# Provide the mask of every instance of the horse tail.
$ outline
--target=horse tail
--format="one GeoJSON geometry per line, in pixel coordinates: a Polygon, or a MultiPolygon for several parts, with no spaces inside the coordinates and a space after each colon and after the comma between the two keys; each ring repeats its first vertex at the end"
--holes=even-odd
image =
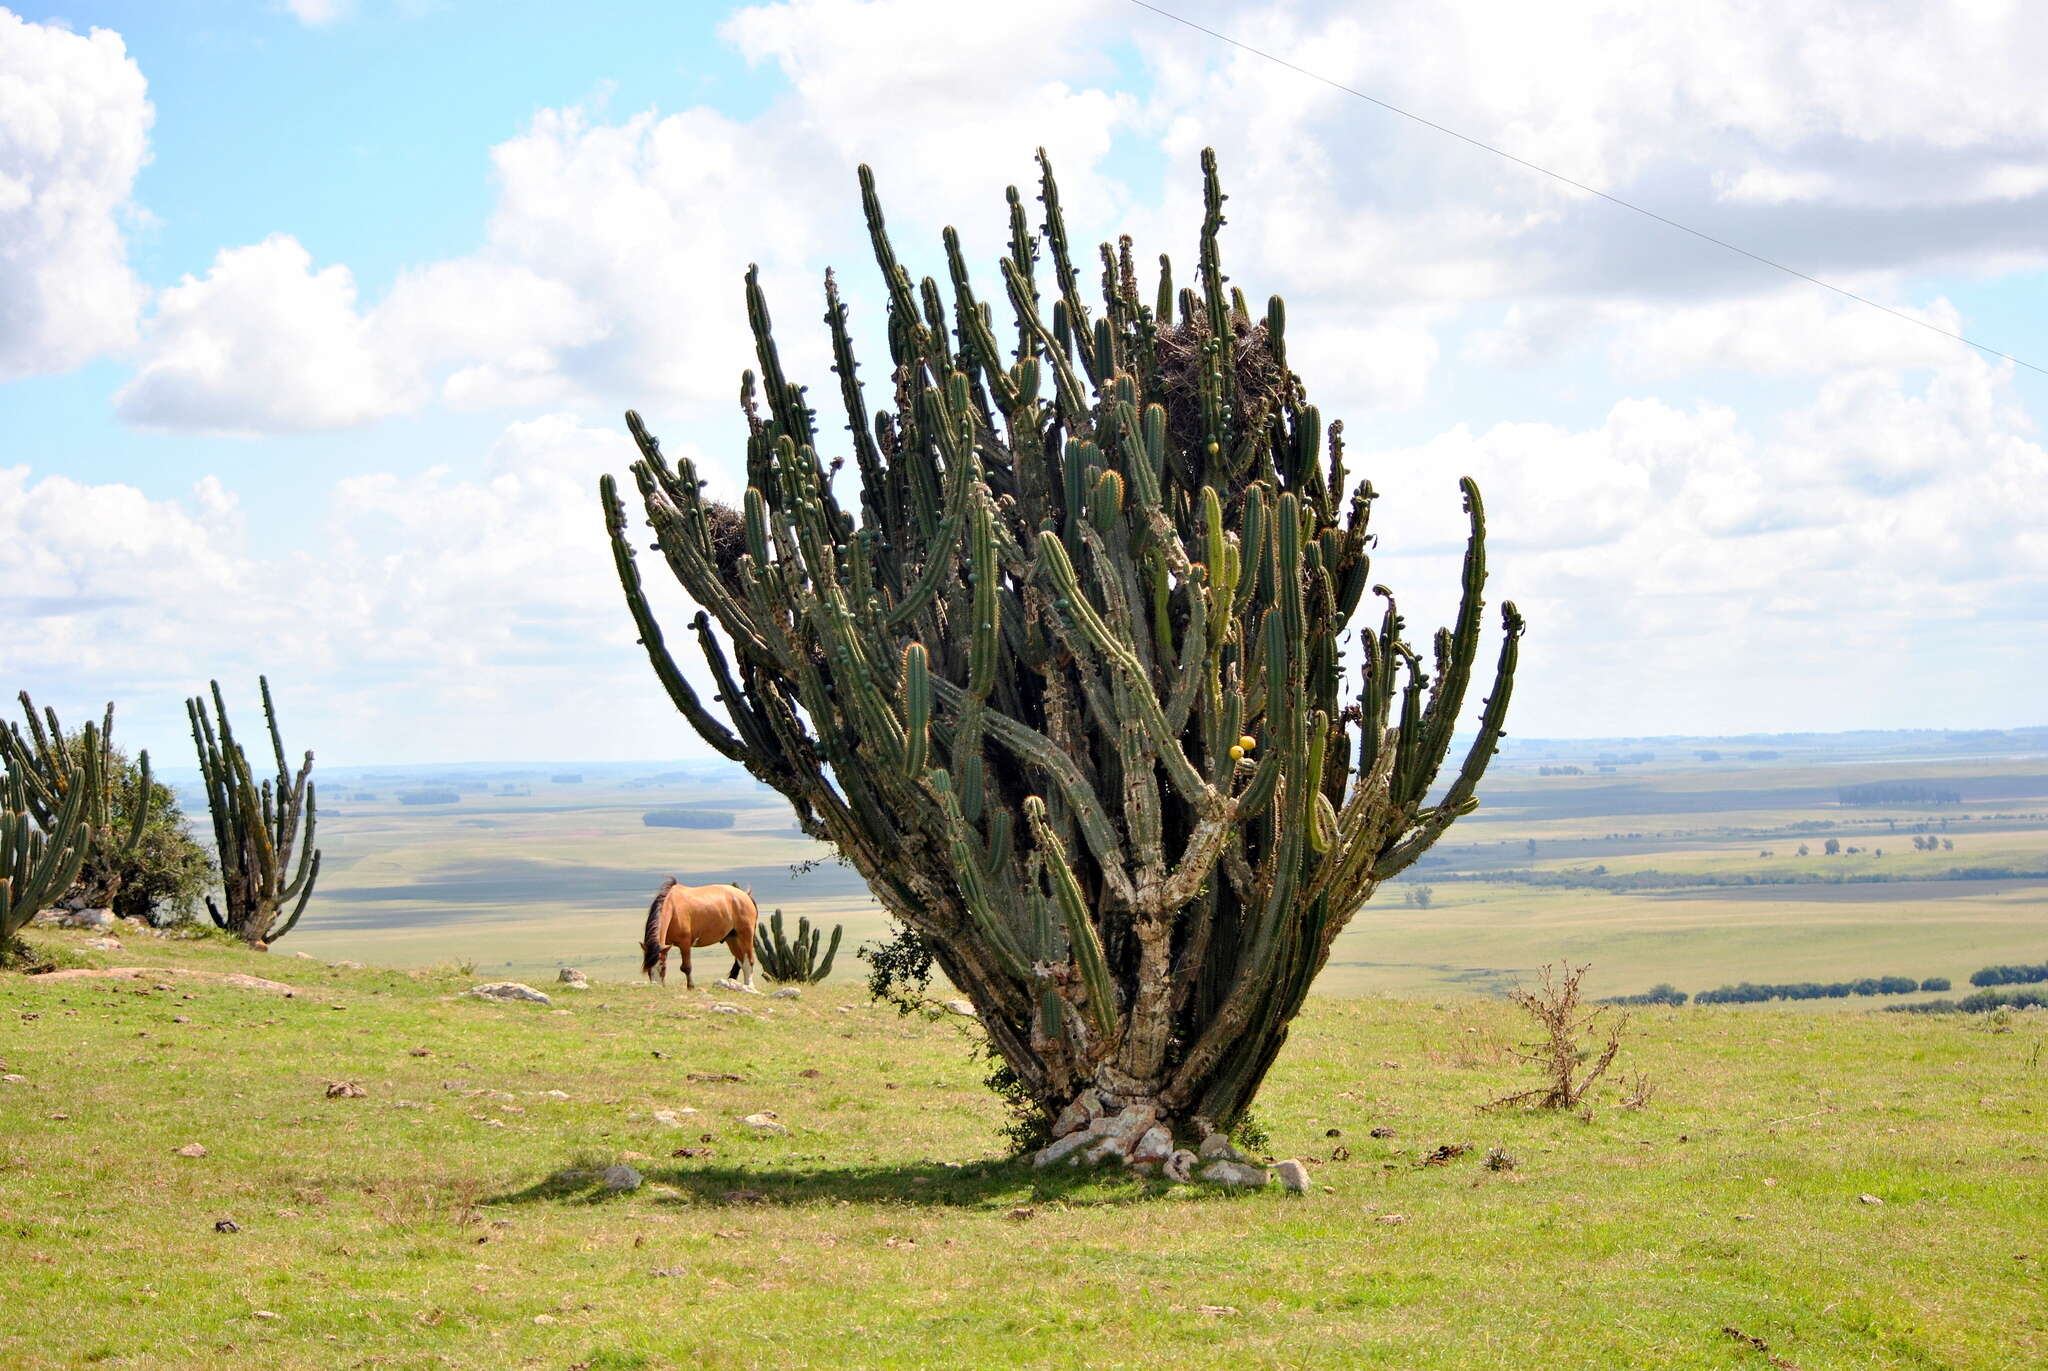
{"type": "Polygon", "coordinates": [[[677,883],[674,877],[668,877],[650,902],[642,947],[643,953],[643,973],[651,977],[661,953],[661,919],[663,906],[668,893],[677,883]]]}

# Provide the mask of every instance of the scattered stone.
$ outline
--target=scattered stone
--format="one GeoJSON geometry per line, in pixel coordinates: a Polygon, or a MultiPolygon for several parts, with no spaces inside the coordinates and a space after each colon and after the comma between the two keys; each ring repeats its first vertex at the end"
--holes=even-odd
{"type": "Polygon", "coordinates": [[[202,1158],[208,1155],[208,1149],[202,1144],[195,1142],[180,1147],[175,1150],[176,1155],[187,1158],[202,1158]]]}
{"type": "Polygon", "coordinates": [[[1163,1165],[1162,1170],[1164,1175],[1174,1182],[1184,1184],[1192,1180],[1198,1158],[1195,1152],[1182,1148],[1174,1151],[1163,1165]]]}
{"type": "Polygon", "coordinates": [[[693,1108],[685,1107],[680,1109],[668,1109],[652,1111],[651,1119],[665,1127],[677,1128],[686,1127],[687,1123],[683,1116],[700,1112],[693,1108]]]}
{"type": "Polygon", "coordinates": [[[784,1136],[788,1134],[788,1128],[780,1122],[778,1116],[772,1111],[762,1111],[744,1117],[741,1122],[761,1136],[784,1136]]]}
{"type": "Polygon", "coordinates": [[[587,990],[590,988],[586,975],[578,969],[563,966],[558,973],[558,983],[566,988],[587,990]]]}
{"type": "Polygon", "coordinates": [[[808,1079],[818,1079],[822,1074],[817,1068],[806,1068],[798,1073],[801,1078],[808,1079]]]}
{"type": "Polygon", "coordinates": [[[173,1023],[182,1024],[189,1024],[191,1020],[189,1016],[181,1015],[175,1015],[172,1020],[173,1023]]]}
{"type": "Polygon", "coordinates": [[[729,977],[723,977],[711,983],[717,988],[733,991],[740,993],[757,995],[761,993],[756,987],[737,978],[729,977]]]}
{"type": "Polygon", "coordinates": [[[1173,1155],[1174,1149],[1170,1131],[1162,1125],[1154,1125],[1142,1134],[1132,1149],[1129,1159],[1135,1164],[1147,1164],[1164,1163],[1173,1155]]]}
{"type": "Polygon", "coordinates": [[[364,964],[354,960],[342,959],[329,964],[337,969],[358,970],[364,969],[364,964]]]}
{"type": "Polygon", "coordinates": [[[280,1320],[282,1316],[272,1311],[259,1309],[252,1312],[252,1317],[256,1319],[270,1321],[280,1320]]]}
{"type": "Polygon", "coordinates": [[[83,945],[87,948],[98,951],[112,952],[122,950],[122,945],[118,938],[110,936],[101,936],[88,939],[83,945]]]}
{"type": "Polygon", "coordinates": [[[801,998],[802,991],[794,986],[784,986],[772,992],[768,998],[780,1000],[792,1000],[801,998]]]}
{"type": "Polygon", "coordinates": [[[1057,1139],[1051,1144],[1039,1150],[1033,1157],[1033,1168],[1045,1168],[1080,1152],[1082,1148],[1096,1141],[1095,1134],[1086,1130],[1079,1130],[1057,1139]]]}
{"type": "Polygon", "coordinates": [[[607,1167],[602,1173],[600,1179],[606,1191],[617,1192],[637,1190],[642,1184],[644,1179],[640,1172],[631,1166],[622,1163],[607,1167]]]}
{"type": "Polygon", "coordinates": [[[1273,1169],[1272,1174],[1285,1190],[1297,1194],[1306,1192],[1309,1185],[1309,1174],[1305,1165],[1299,1160],[1290,1159],[1278,1163],[1273,1169]]]}
{"type": "Polygon", "coordinates": [[[213,1228],[217,1233],[232,1234],[240,1231],[239,1225],[233,1220],[229,1218],[223,1218],[218,1220],[213,1224],[213,1228]]]}
{"type": "Polygon", "coordinates": [[[532,1322],[537,1325],[550,1325],[554,1324],[558,1321],[553,1315],[542,1313],[534,1316],[532,1322]]]}
{"type": "Polygon", "coordinates": [[[566,1100],[570,1098],[567,1092],[556,1089],[536,1092],[537,1097],[558,1100],[566,1100]]]}
{"type": "Polygon", "coordinates": [[[1198,1312],[1204,1315],[1222,1317],[1233,1316],[1239,1314],[1239,1309],[1233,1306],[1211,1305],[1205,1305],[1198,1306],[1198,1312]]]}
{"type": "Polygon", "coordinates": [[[544,993],[521,983],[505,981],[478,984],[466,993],[471,997],[508,1001],[532,1002],[545,1005],[551,1003],[550,997],[544,993]]]}
{"type": "Polygon", "coordinates": [[[24,1075],[19,1073],[7,1073],[0,1076],[0,1081],[9,1084],[25,1084],[28,1078],[24,1075]]]}
{"type": "Polygon", "coordinates": [[[312,955],[303,951],[294,951],[293,955],[299,959],[310,960],[317,960],[312,955]]]}
{"type": "Polygon", "coordinates": [[[1395,1129],[1385,1126],[1377,1126],[1370,1130],[1369,1136],[1379,1139],[1388,1139],[1397,1136],[1395,1129]]]}
{"type": "Polygon", "coordinates": [[[716,1013],[736,1015],[744,1013],[737,1005],[718,1003],[711,1006],[711,1012],[716,1013]]]}
{"type": "Polygon", "coordinates": [[[1403,1225],[1407,1222],[1406,1216],[1398,1213],[1393,1213],[1376,1216],[1376,1222],[1386,1225],[1393,1226],[1403,1225]]]}
{"type": "Polygon", "coordinates": [[[1210,1162],[1199,1171],[1199,1178],[1210,1183],[1234,1187],[1261,1188],[1267,1184],[1268,1174],[1263,1168],[1236,1161],[1220,1159],[1210,1162]]]}
{"type": "Polygon", "coordinates": [[[1736,1222],[1752,1222],[1758,1217],[1752,1213],[1738,1213],[1732,1216],[1736,1222]]]}
{"type": "Polygon", "coordinates": [[[651,1271],[651,1276],[655,1278],[680,1278],[689,1274],[688,1268],[680,1265],[658,1268],[651,1271]]]}
{"type": "Polygon", "coordinates": [[[1863,1193],[1858,1198],[1860,1203],[1872,1206],[1881,1206],[1886,1202],[1875,1194],[1863,1193]]]}
{"type": "Polygon", "coordinates": [[[1420,1164],[1426,1166],[1440,1166],[1471,1151],[1471,1143],[1450,1143],[1441,1145],[1422,1158],[1420,1164]]]}
{"type": "Polygon", "coordinates": [[[1202,1139],[1198,1149],[1198,1156],[1202,1161],[1221,1160],[1240,1162],[1245,1159],[1231,1144],[1227,1136],[1221,1133],[1211,1132],[1202,1139]]]}
{"type": "Polygon", "coordinates": [[[1488,1149],[1482,1161],[1482,1166],[1489,1171],[1497,1172],[1514,1170],[1517,1165],[1516,1159],[1502,1148],[1496,1146],[1488,1149]]]}
{"type": "Polygon", "coordinates": [[[70,910],[62,913],[57,922],[64,927],[98,930],[112,929],[115,925],[115,916],[110,908],[70,910]]]}
{"type": "Polygon", "coordinates": [[[944,1002],[944,1008],[951,1014],[964,1017],[977,1017],[977,1011],[971,1003],[964,999],[951,999],[944,1002]]]}
{"type": "Polygon", "coordinates": [[[723,1072],[688,1072],[684,1074],[686,1080],[697,1083],[741,1082],[743,1078],[739,1074],[723,1072]]]}
{"type": "Polygon", "coordinates": [[[1398,1062],[1389,1060],[1380,1062],[1379,1065],[1384,1069],[1400,1069],[1402,1065],[1398,1062]]]}
{"type": "Polygon", "coordinates": [[[326,1086],[325,1094],[328,1099],[345,1098],[361,1098],[368,1094],[360,1084],[349,1081],[329,1081],[326,1086]]]}

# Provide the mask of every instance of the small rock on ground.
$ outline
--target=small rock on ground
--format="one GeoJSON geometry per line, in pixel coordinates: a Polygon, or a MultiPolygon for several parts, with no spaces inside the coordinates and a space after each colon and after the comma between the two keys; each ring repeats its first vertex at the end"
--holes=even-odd
{"type": "Polygon", "coordinates": [[[720,1003],[710,1006],[711,1012],[725,1014],[740,1014],[744,1012],[738,1006],[720,1003]]]}
{"type": "Polygon", "coordinates": [[[111,936],[101,936],[86,940],[84,947],[99,951],[118,951],[122,949],[122,945],[119,939],[111,936]]]}
{"type": "Polygon", "coordinates": [[[176,1155],[188,1158],[202,1158],[208,1155],[208,1150],[204,1145],[195,1142],[187,1144],[176,1149],[176,1155]]]}
{"type": "Polygon", "coordinates": [[[467,993],[471,997],[509,1001],[521,1001],[542,1004],[551,1004],[549,995],[521,983],[505,981],[499,982],[482,983],[471,988],[467,993]]]}
{"type": "Polygon", "coordinates": [[[944,1002],[944,1007],[950,1013],[958,1016],[969,1017],[977,1017],[977,1012],[972,1004],[964,999],[951,999],[944,1002]]]}
{"type": "Polygon", "coordinates": [[[1261,1188],[1267,1183],[1268,1175],[1264,1169],[1240,1162],[1225,1160],[1214,1160],[1202,1168],[1198,1174],[1200,1179],[1215,1184],[1237,1187],[1261,1188]]]}
{"type": "Polygon", "coordinates": [[[743,1117],[741,1122],[761,1136],[782,1136],[788,1133],[787,1127],[781,1123],[772,1111],[763,1111],[743,1117]]]}
{"type": "Polygon", "coordinates": [[[622,1163],[607,1167],[601,1175],[601,1181],[606,1191],[613,1192],[631,1191],[638,1189],[643,1183],[643,1178],[640,1172],[628,1165],[622,1163]]]}
{"type": "Polygon", "coordinates": [[[1309,1176],[1306,1166],[1299,1160],[1289,1159],[1279,1163],[1273,1168],[1272,1175],[1287,1191],[1299,1194],[1307,1191],[1309,1184],[1309,1176]]]}
{"type": "Polygon", "coordinates": [[[768,998],[783,1000],[792,1000],[801,998],[802,991],[794,986],[784,986],[772,992],[768,998]]]}

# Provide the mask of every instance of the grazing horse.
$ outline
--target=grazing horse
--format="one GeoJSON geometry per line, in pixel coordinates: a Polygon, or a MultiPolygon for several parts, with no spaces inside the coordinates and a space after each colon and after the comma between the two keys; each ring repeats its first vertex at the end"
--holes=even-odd
{"type": "Polygon", "coordinates": [[[736,957],[728,979],[739,977],[744,966],[746,984],[751,988],[756,964],[755,943],[758,909],[750,893],[733,885],[685,886],[668,877],[649,905],[645,935],[641,945],[644,974],[665,984],[668,947],[677,948],[687,988],[695,988],[692,973],[692,949],[723,943],[736,957]]]}

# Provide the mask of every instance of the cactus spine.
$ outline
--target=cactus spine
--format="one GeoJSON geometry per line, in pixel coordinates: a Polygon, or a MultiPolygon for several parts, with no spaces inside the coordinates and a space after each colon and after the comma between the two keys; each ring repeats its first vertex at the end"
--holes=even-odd
{"type": "Polygon", "coordinates": [[[302,915],[318,877],[321,853],[312,845],[316,829],[315,787],[309,782],[314,753],[307,751],[296,776],[288,768],[267,679],[259,676],[260,691],[277,769],[276,779],[255,780],[243,748],[234,737],[218,682],[211,683],[214,716],[209,718],[204,697],[187,699],[188,710],[215,833],[226,912],[208,895],[206,903],[215,923],[260,949],[291,931],[302,915]],[[292,911],[278,923],[286,905],[292,911]]]}
{"type": "Polygon", "coordinates": [[[17,959],[22,951],[17,935],[38,910],[55,901],[73,886],[94,842],[90,819],[103,788],[101,736],[96,726],[87,723],[79,736],[82,744],[64,775],[65,784],[54,810],[37,807],[37,779],[11,749],[5,754],[6,772],[0,778],[0,965],[17,959]]]}
{"type": "Polygon", "coordinates": [[[1129,240],[1101,247],[1101,302],[1086,301],[1044,154],[1035,236],[1012,187],[1010,251],[1000,269],[1017,330],[1000,336],[948,228],[944,240],[952,298],[899,263],[869,170],[858,176],[872,247],[887,296],[888,406],[871,411],[834,279],[826,276],[824,309],[857,482],[839,484],[806,390],[785,375],[757,274],[745,280],[758,365],[740,388],[748,426],[743,512],[709,501],[692,461],[667,458],[636,413],[626,419],[641,454],[631,471],[659,553],[701,608],[692,626],[724,717],[708,709],[671,654],[643,590],[617,483],[601,479],[602,504],[625,599],[656,672],[679,709],[712,747],[785,795],[805,832],[834,845],[975,1005],[991,1041],[1050,1119],[1083,1091],[1151,1111],[1183,1133],[1234,1123],[1257,1090],[1335,937],[1382,881],[1404,869],[1476,802],[1475,789],[1501,737],[1523,623],[1511,604],[1479,729],[1449,785],[1432,799],[1483,640],[1484,526],[1478,489],[1461,483],[1470,529],[1458,616],[1434,637],[1432,665],[1409,646],[1392,594],[1369,580],[1371,485],[1347,477],[1341,423],[1327,424],[1288,365],[1280,300],[1255,317],[1221,272],[1222,193],[1212,154],[1203,154],[1205,210],[1195,282],[1176,292],[1164,257],[1156,293],[1142,289],[1129,240]],[[1342,641],[1369,588],[1384,608],[1359,638],[1357,693],[1342,688],[1342,641]]]}
{"type": "Polygon", "coordinates": [[[843,933],[843,926],[836,924],[821,959],[819,955],[820,930],[813,928],[807,917],[800,917],[796,938],[792,941],[785,935],[782,910],[777,907],[766,926],[757,928],[755,951],[762,971],[776,982],[815,984],[829,976],[843,933]]]}
{"type": "Polygon", "coordinates": [[[63,901],[81,908],[112,907],[120,891],[123,863],[141,843],[151,782],[148,751],[138,754],[139,797],[124,829],[117,826],[113,793],[121,781],[111,742],[114,708],[110,701],[98,729],[89,724],[77,733],[66,733],[54,709],[46,708],[39,715],[27,690],[18,694],[26,724],[0,723],[0,762],[20,785],[22,808],[45,833],[53,833],[65,804],[75,789],[83,786],[86,854],[69,890],[58,892],[51,902],[63,901]],[[94,781],[84,780],[88,760],[94,781]]]}

